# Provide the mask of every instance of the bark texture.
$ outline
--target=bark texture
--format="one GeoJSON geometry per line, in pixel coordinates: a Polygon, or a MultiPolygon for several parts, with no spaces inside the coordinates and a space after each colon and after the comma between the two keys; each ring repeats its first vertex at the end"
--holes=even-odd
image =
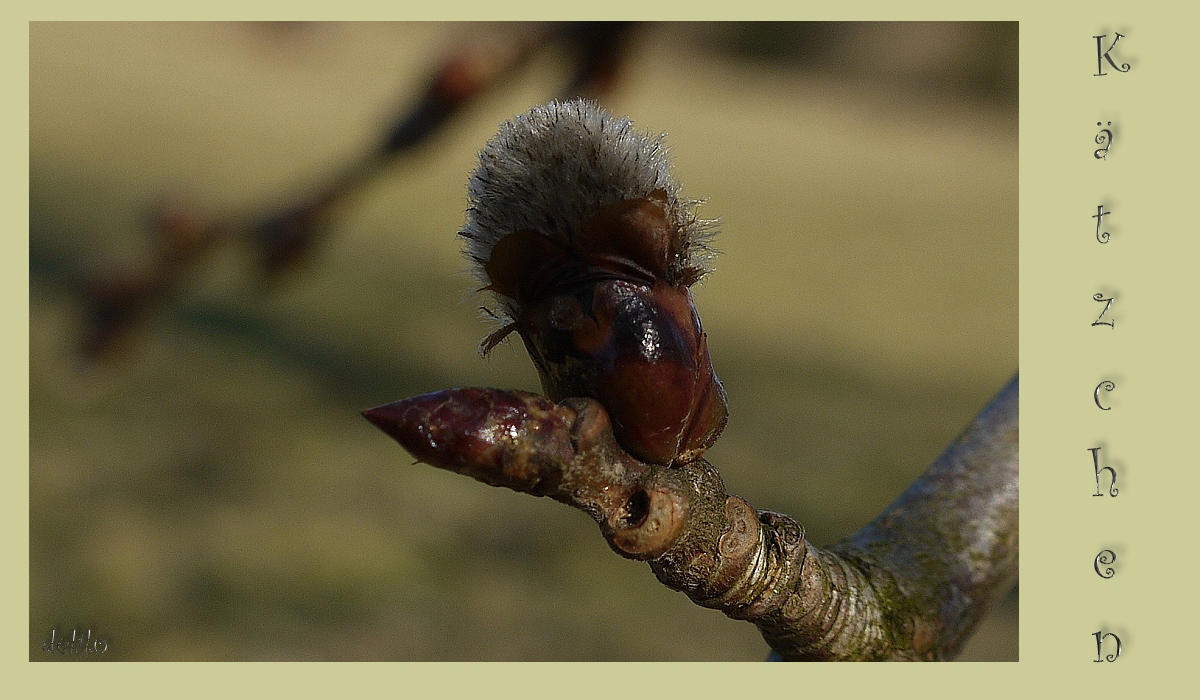
{"type": "Polygon", "coordinates": [[[957,654],[987,609],[1002,597],[1016,579],[1018,558],[1018,381],[1015,377],[934,464],[876,519],[852,537],[825,549],[806,540],[803,527],[788,515],[756,510],[745,499],[727,493],[718,471],[704,459],[664,466],[644,463],[628,455],[615,441],[607,411],[595,400],[571,398],[558,403],[526,392],[471,388],[435,392],[364,411],[365,416],[408,449],[418,460],[499,486],[554,499],[583,510],[596,521],[612,549],[623,557],[648,561],[658,580],[699,604],[757,624],[777,660],[949,660],[957,654]]]}

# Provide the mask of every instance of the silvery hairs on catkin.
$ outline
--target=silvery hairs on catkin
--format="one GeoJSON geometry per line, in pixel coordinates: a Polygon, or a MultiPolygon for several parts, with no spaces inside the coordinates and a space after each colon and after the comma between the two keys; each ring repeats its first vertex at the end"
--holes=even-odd
{"type": "MultiPolygon", "coordinates": [[[[643,198],[658,189],[666,193],[669,222],[682,233],[683,251],[671,274],[680,276],[684,267],[705,272],[711,252],[707,245],[715,221],[698,220],[693,212],[699,201],[680,198],[680,183],[672,176],[664,136],[635,131],[631,119],[614,116],[589,100],[577,99],[563,102],[554,101],[539,105],[501,125],[498,132],[480,153],[479,165],[469,178],[467,220],[460,234],[466,241],[466,252],[476,276],[485,286],[490,283],[482,265],[490,259],[492,249],[501,238],[518,231],[532,230],[571,246],[586,219],[602,207],[622,200],[643,198]]],[[[502,298],[499,313],[511,317],[516,310],[512,299],[502,298]]]]}

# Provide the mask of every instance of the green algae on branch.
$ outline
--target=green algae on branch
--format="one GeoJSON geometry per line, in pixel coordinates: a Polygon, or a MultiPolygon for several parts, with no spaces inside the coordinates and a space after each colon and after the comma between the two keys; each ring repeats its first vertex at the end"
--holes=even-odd
{"type": "Polygon", "coordinates": [[[976,418],[962,435],[884,512],[864,528],[833,549],[839,552],[849,552],[889,572],[895,579],[905,603],[924,624],[921,635],[933,637],[914,641],[926,654],[938,659],[952,659],[960,650],[986,611],[1005,595],[1018,577],[1019,543],[1019,378],[1015,376],[976,418]]]}

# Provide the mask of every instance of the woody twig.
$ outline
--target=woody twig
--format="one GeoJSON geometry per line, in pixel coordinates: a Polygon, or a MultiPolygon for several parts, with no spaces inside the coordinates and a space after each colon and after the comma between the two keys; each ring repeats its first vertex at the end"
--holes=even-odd
{"type": "Polygon", "coordinates": [[[612,549],[622,557],[648,561],[657,579],[701,605],[756,624],[777,657],[788,660],[852,661],[857,660],[933,661],[954,658],[984,613],[1009,589],[1017,573],[1018,382],[1015,378],[923,476],[870,525],[841,543],[823,549],[808,541],[800,524],[789,516],[755,509],[744,499],[728,494],[717,470],[703,459],[663,467],[638,461],[616,444],[607,411],[595,400],[572,398],[557,404],[538,395],[494,389],[455,389],[419,396],[365,411],[364,415],[423,462],[491,484],[563,502],[592,516],[612,549]]]}

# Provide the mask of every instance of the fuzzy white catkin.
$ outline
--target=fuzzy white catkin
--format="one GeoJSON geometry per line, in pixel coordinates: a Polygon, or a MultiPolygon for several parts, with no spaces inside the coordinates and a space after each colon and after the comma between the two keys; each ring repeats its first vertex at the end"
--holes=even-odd
{"type": "MultiPolygon", "coordinates": [[[[530,229],[571,246],[586,220],[600,208],[623,200],[643,198],[658,189],[666,193],[669,223],[682,234],[683,249],[673,274],[687,267],[703,271],[711,254],[707,244],[714,222],[696,219],[694,210],[699,201],[680,198],[680,184],[672,175],[664,136],[636,131],[628,118],[615,116],[588,100],[543,103],[501,125],[498,132],[480,153],[478,166],[468,180],[468,215],[460,234],[466,241],[466,254],[478,279],[486,286],[490,282],[483,267],[496,243],[506,235],[530,229]]],[[[502,313],[510,316],[516,311],[513,300],[501,298],[502,313]]]]}

